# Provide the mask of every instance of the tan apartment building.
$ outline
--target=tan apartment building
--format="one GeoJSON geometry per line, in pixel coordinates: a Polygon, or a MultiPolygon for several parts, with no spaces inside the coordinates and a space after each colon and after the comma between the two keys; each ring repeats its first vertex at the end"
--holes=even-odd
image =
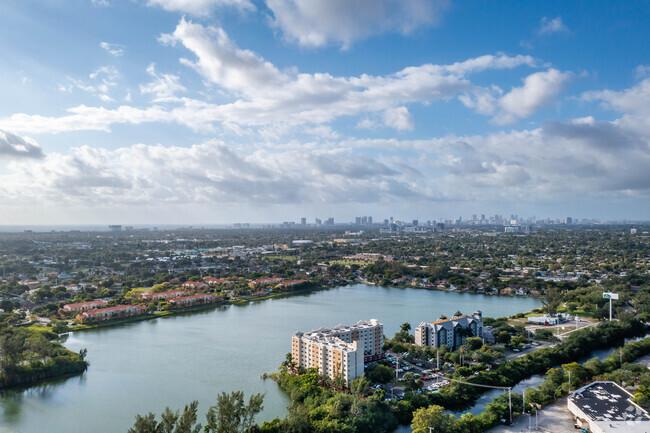
{"type": "Polygon", "coordinates": [[[383,325],[373,318],[369,321],[361,321],[352,325],[339,325],[333,328],[322,328],[305,333],[301,332],[295,333],[292,338],[292,358],[297,367],[308,368],[317,368],[320,373],[333,379],[340,374],[348,384],[354,378],[362,375],[364,371],[364,362],[381,357],[383,342],[383,325]]]}
{"type": "Polygon", "coordinates": [[[107,303],[103,301],[99,300],[90,301],[77,303],[66,304],[62,309],[66,312],[81,312],[99,308],[106,307],[107,303]]]}

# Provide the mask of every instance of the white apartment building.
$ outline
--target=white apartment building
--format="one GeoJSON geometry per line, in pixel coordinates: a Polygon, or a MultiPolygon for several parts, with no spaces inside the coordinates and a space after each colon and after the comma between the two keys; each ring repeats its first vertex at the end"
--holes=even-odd
{"type": "Polygon", "coordinates": [[[456,316],[449,319],[445,319],[432,322],[422,322],[415,330],[415,344],[421,346],[430,346],[440,348],[443,344],[453,350],[459,347],[465,342],[468,337],[483,337],[483,325],[482,312],[477,310],[471,315],[456,316]]]}
{"type": "Polygon", "coordinates": [[[383,325],[374,318],[369,321],[360,321],[352,325],[339,325],[333,328],[322,328],[305,333],[297,331],[292,338],[292,357],[294,362],[298,367],[309,368],[317,368],[320,374],[326,375],[332,379],[341,374],[348,384],[350,380],[363,374],[365,361],[376,359],[382,355],[383,337],[383,325]]]}

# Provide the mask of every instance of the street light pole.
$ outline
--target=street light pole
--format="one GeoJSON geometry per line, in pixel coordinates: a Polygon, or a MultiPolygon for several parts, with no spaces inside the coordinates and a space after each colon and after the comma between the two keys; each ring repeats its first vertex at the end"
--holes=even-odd
{"type": "Polygon", "coordinates": [[[526,388],[524,388],[523,391],[522,397],[523,401],[522,408],[522,415],[525,414],[525,396],[526,388]]]}
{"type": "Polygon", "coordinates": [[[569,395],[571,392],[571,371],[568,372],[569,380],[569,395]]]}

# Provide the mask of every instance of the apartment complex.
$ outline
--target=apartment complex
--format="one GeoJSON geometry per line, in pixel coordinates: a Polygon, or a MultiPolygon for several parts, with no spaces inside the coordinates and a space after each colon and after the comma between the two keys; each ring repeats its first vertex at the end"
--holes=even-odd
{"type": "Polygon", "coordinates": [[[184,296],[188,294],[188,292],[183,290],[174,290],[170,291],[144,294],[140,297],[144,300],[149,300],[153,301],[166,300],[173,298],[176,298],[184,296]]]}
{"type": "Polygon", "coordinates": [[[119,306],[112,307],[88,310],[77,316],[78,320],[83,323],[103,321],[114,320],[114,319],[130,317],[140,315],[146,313],[146,308],[138,305],[117,305],[119,306]]]}
{"type": "Polygon", "coordinates": [[[351,325],[339,325],[333,328],[322,328],[305,333],[297,331],[292,338],[292,358],[297,367],[310,368],[317,368],[320,373],[333,379],[340,374],[348,384],[354,378],[362,375],[364,371],[364,362],[376,359],[382,356],[383,336],[383,325],[375,319],[367,321],[361,321],[351,325]]]}
{"type": "Polygon", "coordinates": [[[196,294],[198,295],[185,296],[169,299],[170,304],[171,304],[175,307],[181,308],[214,303],[218,301],[217,295],[211,294],[196,294]]]}
{"type": "Polygon", "coordinates": [[[432,322],[422,322],[415,330],[415,343],[420,346],[424,346],[441,347],[443,344],[453,350],[459,347],[465,342],[468,337],[483,337],[483,325],[482,312],[477,310],[471,315],[455,316],[450,319],[439,320],[432,322]]]}
{"type": "Polygon", "coordinates": [[[67,304],[62,308],[66,312],[81,312],[94,309],[101,308],[107,306],[106,302],[99,300],[92,301],[67,304]]]}

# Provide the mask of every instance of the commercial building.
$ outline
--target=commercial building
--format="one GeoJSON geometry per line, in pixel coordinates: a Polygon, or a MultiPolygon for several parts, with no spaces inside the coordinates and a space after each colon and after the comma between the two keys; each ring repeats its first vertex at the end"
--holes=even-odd
{"type": "Polygon", "coordinates": [[[595,381],[574,392],[568,397],[567,404],[568,409],[576,418],[576,425],[595,433],[645,433],[650,432],[650,417],[648,413],[632,401],[633,395],[612,381],[595,381]]]}
{"type": "Polygon", "coordinates": [[[465,342],[468,337],[483,337],[483,325],[482,312],[477,310],[471,315],[455,316],[450,319],[439,320],[432,322],[422,322],[415,330],[415,341],[416,345],[438,347],[445,345],[453,350],[459,347],[465,342]]]}
{"type": "Polygon", "coordinates": [[[333,328],[322,328],[308,332],[296,332],[292,338],[292,358],[296,366],[304,368],[317,368],[320,374],[326,375],[332,379],[340,374],[348,384],[354,378],[362,375],[364,371],[364,362],[374,360],[382,356],[383,338],[383,325],[375,319],[367,321],[360,321],[352,325],[339,325],[333,328]]]}

